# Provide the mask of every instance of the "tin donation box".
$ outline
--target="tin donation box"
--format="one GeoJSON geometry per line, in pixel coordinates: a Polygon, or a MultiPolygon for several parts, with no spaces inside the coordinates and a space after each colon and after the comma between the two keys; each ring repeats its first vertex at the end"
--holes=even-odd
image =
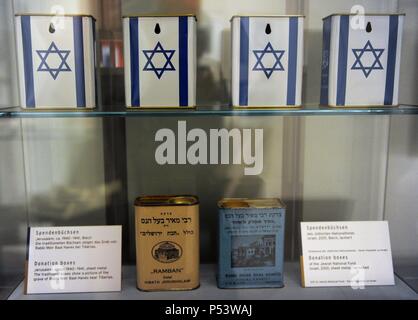
{"type": "Polygon", "coordinates": [[[16,27],[16,38],[20,96],[20,104],[22,108],[39,109],[80,109],[94,108],[96,104],[95,71],[95,20],[92,16],[72,15],[55,16],[51,15],[16,15],[15,19],[16,27]]]}
{"type": "Polygon", "coordinates": [[[142,290],[149,291],[172,290],[183,290],[196,289],[199,285],[199,202],[196,196],[144,196],[136,199],[135,207],[136,246],[137,268],[137,287],[142,290]]]}
{"type": "Polygon", "coordinates": [[[268,287],[283,287],[283,263],[284,247],[285,207],[279,199],[236,199],[224,199],[218,202],[219,212],[219,258],[217,279],[219,288],[245,288],[268,287]]]}
{"type": "Polygon", "coordinates": [[[132,16],[123,18],[125,70],[125,97],[127,107],[138,108],[180,108],[195,107],[196,103],[196,18],[192,16],[132,16]]]}
{"type": "Polygon", "coordinates": [[[372,15],[346,15],[332,15],[323,19],[323,43],[321,89],[321,104],[338,107],[349,106],[359,107],[380,106],[398,106],[399,77],[403,23],[405,15],[372,15]]]}
{"type": "Polygon", "coordinates": [[[303,16],[234,16],[232,20],[232,103],[234,107],[301,107],[303,61],[303,16]]]}

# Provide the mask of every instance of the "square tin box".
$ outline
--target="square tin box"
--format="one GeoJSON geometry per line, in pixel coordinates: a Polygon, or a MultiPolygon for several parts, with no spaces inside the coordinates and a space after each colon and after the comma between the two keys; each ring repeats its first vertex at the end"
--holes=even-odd
{"type": "Polygon", "coordinates": [[[196,16],[131,16],[123,17],[125,72],[125,100],[128,108],[182,108],[195,107],[196,103],[196,16]]]}
{"type": "Polygon", "coordinates": [[[285,220],[285,207],[279,199],[254,199],[236,198],[234,199],[224,199],[218,202],[219,214],[219,255],[217,280],[219,288],[246,288],[269,287],[283,287],[284,224],[285,220]]]}
{"type": "Polygon", "coordinates": [[[80,15],[37,15],[15,15],[17,56],[19,77],[20,101],[21,107],[27,109],[75,109],[79,110],[95,108],[96,104],[95,51],[95,20],[92,16],[80,15]]]}
{"type": "Polygon", "coordinates": [[[234,16],[231,21],[232,27],[232,106],[245,108],[252,107],[301,107],[303,61],[303,30],[304,16],[234,16]]]}
{"type": "Polygon", "coordinates": [[[158,196],[146,196],[138,197],[135,202],[135,219],[137,270],[137,286],[140,290],[149,291],[176,290],[189,290],[197,288],[199,284],[199,201],[196,196],[183,195],[171,196],[160,195],[158,196]]]}
{"type": "Polygon", "coordinates": [[[349,106],[358,107],[381,106],[398,106],[399,79],[402,34],[404,15],[396,14],[392,15],[382,14],[356,15],[342,14],[334,14],[323,19],[323,49],[320,104],[338,107],[349,106]]]}

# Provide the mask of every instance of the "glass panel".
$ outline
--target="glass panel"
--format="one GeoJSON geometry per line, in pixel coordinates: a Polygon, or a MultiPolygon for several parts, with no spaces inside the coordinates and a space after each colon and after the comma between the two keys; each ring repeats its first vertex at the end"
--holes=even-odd
{"type": "Polygon", "coordinates": [[[391,118],[390,133],[388,143],[387,184],[385,196],[385,215],[384,219],[389,221],[390,230],[395,269],[395,272],[418,293],[418,216],[417,212],[418,196],[417,192],[418,188],[418,117],[413,117],[402,116],[391,118]]]}
{"type": "Polygon", "coordinates": [[[21,119],[0,119],[0,299],[7,297],[8,291],[11,291],[23,277],[24,263],[26,248],[27,219],[26,192],[21,129],[21,119]]]}
{"type": "Polygon", "coordinates": [[[207,117],[228,116],[302,116],[311,115],[309,116],[337,115],[411,115],[418,115],[418,107],[414,106],[403,105],[393,108],[383,107],[361,108],[333,108],[317,106],[312,106],[294,109],[249,109],[245,110],[241,109],[233,109],[230,107],[226,107],[201,106],[194,109],[178,110],[180,109],[157,109],[129,110],[122,108],[110,110],[100,108],[90,111],[75,111],[71,110],[63,111],[38,111],[22,110],[19,108],[11,108],[5,109],[0,113],[0,117],[34,118],[71,117],[80,117],[84,118],[95,117],[147,117],[151,116],[155,117],[162,116],[180,117],[185,116],[203,116],[207,117]]]}
{"type": "MultiPolygon", "coordinates": [[[[23,275],[27,226],[123,224],[124,264],[135,264],[134,244],[133,201],[138,195],[191,193],[201,197],[201,263],[216,263],[217,219],[216,201],[225,196],[255,197],[280,196],[287,205],[286,230],[286,260],[292,267],[291,285],[299,289],[297,261],[299,257],[299,222],[329,220],[389,220],[395,271],[413,287],[418,281],[418,265],[417,178],[418,102],[416,92],[417,74],[412,66],[416,65],[416,53],[417,30],[413,18],[406,21],[401,71],[401,106],[397,108],[327,108],[318,106],[321,62],[322,17],[333,12],[346,12],[359,1],[311,1],[241,0],[238,8],[235,0],[169,1],[165,0],[145,1],[132,0],[50,1],[9,0],[0,3],[0,39],[3,44],[0,49],[0,299],[5,298],[23,275]],[[14,43],[13,12],[50,12],[54,5],[61,5],[67,13],[92,13],[97,19],[98,108],[91,111],[40,111],[18,109],[18,87],[14,43]],[[174,13],[197,13],[198,19],[197,109],[193,110],[126,110],[124,95],[124,69],[121,14],[174,13]],[[229,18],[235,14],[266,14],[305,14],[305,50],[303,96],[304,108],[239,110],[230,108],[231,57],[230,46],[231,38],[229,18]],[[241,160],[233,164],[235,154],[230,147],[228,161],[210,165],[210,129],[238,129],[242,140],[239,149],[241,160]],[[201,128],[207,140],[204,164],[190,163],[186,151],[179,150],[179,121],[184,121],[188,131],[201,128]],[[245,143],[255,157],[255,140],[244,142],[243,129],[251,129],[252,140],[256,129],[263,131],[262,151],[258,150],[263,169],[257,175],[246,175],[244,169],[254,167],[241,158],[245,143]],[[159,165],[156,153],[161,143],[155,136],[160,129],[170,129],[176,136],[172,146],[175,153],[175,164],[159,165]],[[182,152],[185,160],[178,160],[182,152]]],[[[408,11],[408,15],[416,15],[416,6],[401,0],[361,1],[368,12],[408,11]]],[[[133,267],[128,268],[130,277],[134,277],[133,267]]],[[[195,141],[185,141],[187,148],[195,141]]]]}

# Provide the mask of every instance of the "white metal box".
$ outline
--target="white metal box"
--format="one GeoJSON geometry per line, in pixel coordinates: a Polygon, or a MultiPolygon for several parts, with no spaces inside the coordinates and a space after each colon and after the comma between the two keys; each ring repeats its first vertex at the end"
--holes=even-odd
{"type": "Polygon", "coordinates": [[[192,16],[134,16],[132,17],[123,17],[125,70],[125,96],[127,108],[167,108],[178,107],[182,108],[195,107],[196,103],[196,18],[192,16]]]}
{"type": "Polygon", "coordinates": [[[380,15],[376,14],[370,15],[338,15],[327,16],[323,21],[323,54],[321,84],[321,104],[340,107],[345,106],[365,107],[370,106],[391,106],[398,105],[399,77],[402,35],[404,15],[380,15]]]}
{"type": "Polygon", "coordinates": [[[39,109],[81,109],[94,108],[96,104],[95,49],[95,20],[92,16],[76,15],[65,15],[61,16],[45,15],[16,15],[16,37],[18,68],[19,72],[20,104],[22,108],[39,109]]]}
{"type": "Polygon", "coordinates": [[[297,107],[301,105],[303,62],[303,16],[236,16],[231,19],[232,25],[232,103],[234,107],[297,107]]]}

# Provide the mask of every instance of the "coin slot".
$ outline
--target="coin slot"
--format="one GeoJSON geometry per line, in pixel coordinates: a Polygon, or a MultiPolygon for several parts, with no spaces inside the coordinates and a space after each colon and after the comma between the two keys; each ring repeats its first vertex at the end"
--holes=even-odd
{"type": "Polygon", "coordinates": [[[370,22],[368,22],[366,28],[366,32],[369,33],[372,31],[372,27],[370,22]]]}
{"type": "Polygon", "coordinates": [[[51,33],[55,33],[56,30],[54,24],[51,22],[49,26],[49,32],[51,33]]]}
{"type": "Polygon", "coordinates": [[[269,23],[266,25],[265,32],[267,34],[271,34],[271,27],[269,23]]]}
{"type": "Polygon", "coordinates": [[[158,22],[155,26],[154,31],[156,34],[160,34],[161,33],[161,29],[159,24],[158,22]]]}

